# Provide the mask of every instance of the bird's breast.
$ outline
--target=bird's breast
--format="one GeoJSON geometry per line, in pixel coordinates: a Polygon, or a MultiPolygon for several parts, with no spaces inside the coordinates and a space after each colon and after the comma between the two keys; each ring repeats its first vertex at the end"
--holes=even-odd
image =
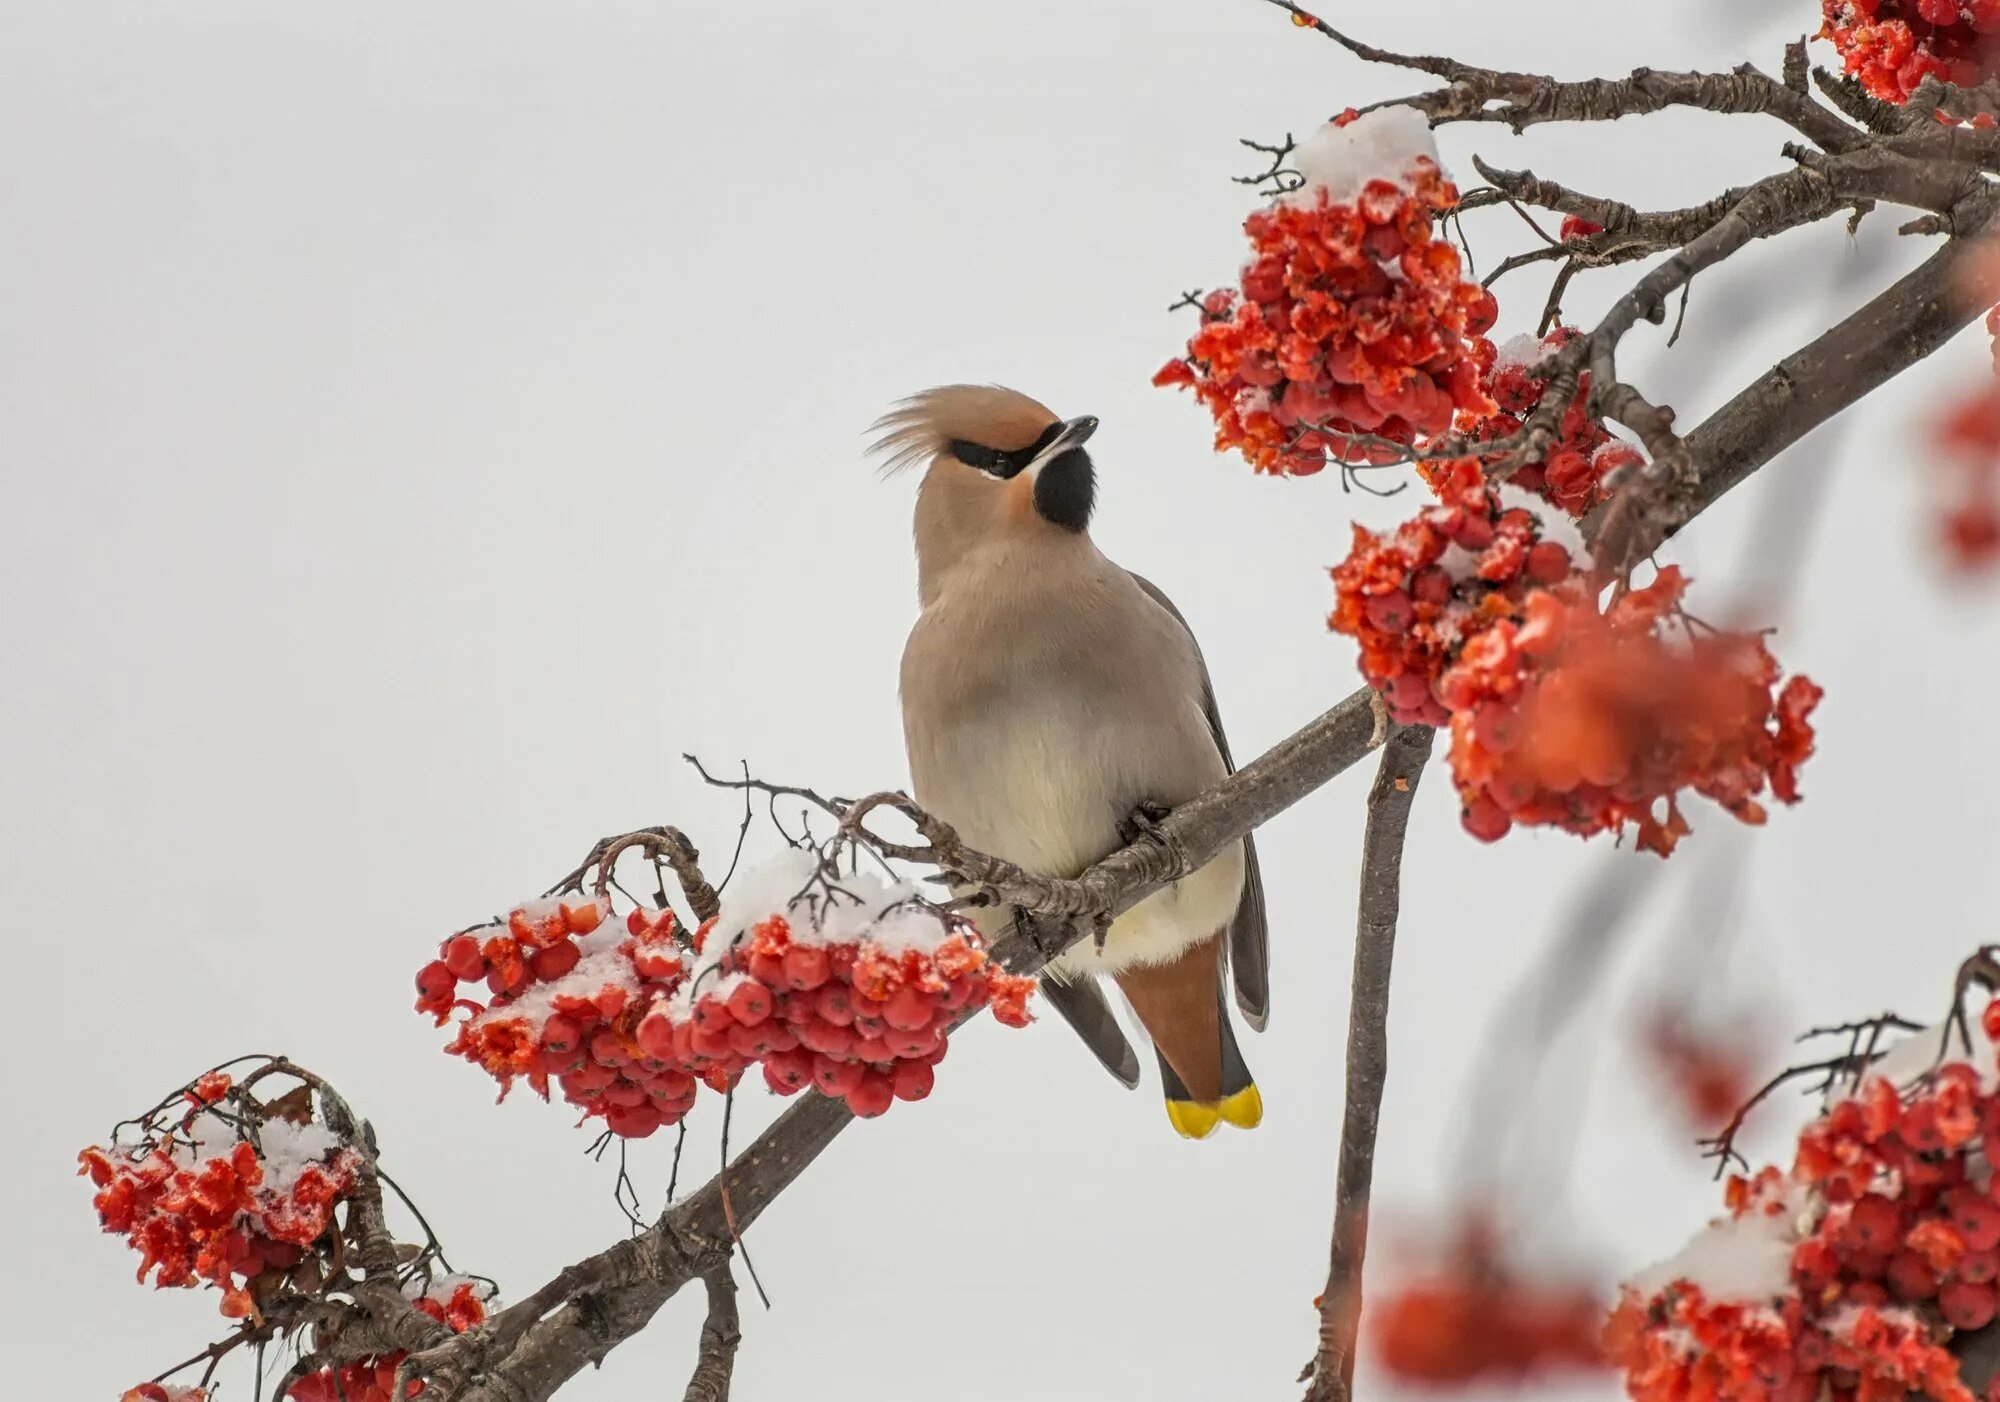
{"type": "Polygon", "coordinates": [[[1082,587],[1029,600],[944,598],[924,611],[905,651],[902,682],[906,739],[915,797],[973,846],[1039,872],[1070,876],[1122,844],[1122,823],[1142,801],[1173,806],[1220,779],[1224,771],[1202,712],[1199,664],[1176,624],[1157,610],[1138,609],[1121,618],[1116,595],[1108,601],[1082,587]]]}

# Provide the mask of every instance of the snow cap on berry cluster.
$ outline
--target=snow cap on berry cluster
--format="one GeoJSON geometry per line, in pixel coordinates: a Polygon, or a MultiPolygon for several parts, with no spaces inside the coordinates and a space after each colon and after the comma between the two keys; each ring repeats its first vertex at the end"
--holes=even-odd
{"type": "Polygon", "coordinates": [[[1351,202],[1370,180],[1382,179],[1411,189],[1410,177],[1419,157],[1437,163],[1438,151],[1428,118],[1416,108],[1400,104],[1373,109],[1345,122],[1327,122],[1298,144],[1292,157],[1306,183],[1289,198],[1295,203],[1311,203],[1322,189],[1331,202],[1351,202]]]}
{"type": "Polygon", "coordinates": [[[606,988],[618,988],[635,999],[643,989],[641,980],[625,947],[629,940],[624,923],[606,918],[595,929],[572,940],[578,955],[574,968],[552,980],[535,982],[511,997],[497,999],[484,1011],[473,1015],[465,1026],[473,1030],[508,1022],[519,1022],[539,1028],[558,1008],[558,1000],[593,1000],[606,988]]]}
{"type": "Polygon", "coordinates": [[[792,945],[826,946],[870,942],[890,954],[933,951],[954,932],[909,882],[886,880],[870,870],[841,875],[833,883],[840,893],[832,898],[817,880],[821,859],[810,849],[789,849],[739,876],[726,896],[694,971],[714,964],[752,928],[776,915],[786,919],[792,945]]]}

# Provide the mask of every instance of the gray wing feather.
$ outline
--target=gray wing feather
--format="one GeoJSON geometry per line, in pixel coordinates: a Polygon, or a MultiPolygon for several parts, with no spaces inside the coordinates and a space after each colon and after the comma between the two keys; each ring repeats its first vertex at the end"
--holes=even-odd
{"type": "Polygon", "coordinates": [[[1045,1001],[1063,1017],[1104,1067],[1128,1089],[1136,1087],[1141,1077],[1140,1062],[1118,1023],[1094,976],[1087,976],[1071,981],[1045,976],[1039,985],[1045,1001]]]}
{"type": "MultiPolygon", "coordinates": [[[[1268,934],[1264,891],[1253,837],[1244,837],[1245,881],[1241,898],[1228,930],[1227,944],[1237,1006],[1249,1027],[1261,1032],[1268,1022],[1268,934]]],[[[1202,678],[1204,711],[1218,750],[1228,772],[1235,770],[1205,660],[1183,615],[1162,590],[1143,577],[1129,571],[1131,578],[1185,628],[1194,644],[1202,678]]]]}

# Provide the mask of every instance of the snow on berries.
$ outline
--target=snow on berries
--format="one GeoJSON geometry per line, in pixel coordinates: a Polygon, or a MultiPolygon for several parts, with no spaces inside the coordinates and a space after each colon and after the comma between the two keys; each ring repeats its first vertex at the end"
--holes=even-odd
{"type": "Polygon", "coordinates": [[[974,931],[921,900],[913,889],[865,875],[836,876],[811,851],[797,850],[744,875],[716,918],[689,935],[668,910],[639,907],[617,920],[604,897],[545,900],[516,907],[501,924],[452,936],[418,975],[418,1007],[447,1022],[455,1009],[467,1012],[447,1050],[481,1066],[507,1087],[518,1076],[546,1098],[552,1089],[621,1138],[642,1138],[685,1117],[703,1085],[727,1093],[754,1064],[770,1089],[784,1096],[811,1087],[865,1118],[928,1095],[953,1022],[984,1007],[1008,1025],[1024,1025],[1031,981],[991,967],[974,931]],[[457,997],[459,983],[486,981],[490,1004],[457,997]]]}
{"type": "Polygon", "coordinates": [[[1842,56],[1845,72],[1858,78],[1870,94],[1888,102],[1905,103],[1926,76],[1969,87],[2000,74],[2000,0],[1822,0],[1823,23],[1818,36],[1831,41],[1842,56]]]}
{"type": "Polygon", "coordinates": [[[866,874],[834,875],[810,852],[796,850],[748,878],[741,895],[726,899],[716,927],[681,990],[652,1007],[638,1028],[641,1042],[711,1080],[733,1077],[756,1062],[769,1089],[785,1097],[807,1088],[843,1100],[857,1117],[879,1116],[896,1100],[917,1101],[929,1095],[954,1022],[985,1006],[1005,1025],[1025,1026],[1032,981],[992,967],[971,928],[943,916],[908,887],[866,874]]]}
{"type": "Polygon", "coordinates": [[[1913,1034],[1860,1074],[1857,1084],[1801,1132],[1793,1167],[1731,1178],[1726,1197],[1728,1212],[1675,1257],[1626,1283],[1607,1331],[1608,1346],[1636,1402],[1802,1402],[1924,1394],[1940,1402],[1973,1402],[1948,1345],[1953,1333],[1984,1327],[2000,1308],[2000,1184],[1989,1168],[2000,1145],[2000,1101],[1993,1036],[2000,1028],[2000,1000],[1993,1001],[1965,1044],[1935,1028],[1913,1034]]]}
{"type": "Polygon", "coordinates": [[[128,1127],[111,1145],[87,1148],[78,1158],[97,1191],[92,1201],[105,1232],[124,1237],[141,1258],[138,1278],[165,1289],[210,1284],[222,1291],[221,1313],[228,1318],[246,1318],[257,1308],[249,1285],[267,1272],[285,1272],[298,1265],[329,1231],[335,1206],[354,1191],[362,1161],[358,1153],[325,1125],[260,1115],[246,1099],[223,1103],[228,1078],[205,1077],[195,1088],[128,1127]]]}
{"type": "Polygon", "coordinates": [[[1154,376],[1155,385],[1191,387],[1217,421],[1216,448],[1237,450],[1260,472],[1309,476],[1327,463],[1389,461],[1398,445],[1418,444],[1449,431],[1458,411],[1492,412],[1480,380],[1494,353],[1485,336],[1498,314],[1492,293],[1463,277],[1458,251],[1434,233],[1435,218],[1457,206],[1458,192],[1441,172],[1427,119],[1413,108],[1393,106],[1326,124],[1293,153],[1305,182],[1244,221],[1253,254],[1236,288],[1211,292],[1199,303],[1202,323],[1181,357],[1169,362],[1154,376]]]}
{"type": "Polygon", "coordinates": [[[1467,458],[1428,475],[1440,501],[1385,536],[1356,525],[1351,554],[1332,572],[1337,597],[1329,626],[1360,643],[1359,668],[1398,722],[1452,726],[1451,760],[1468,832],[1495,841],[1516,824],[1557,826],[1584,836],[1637,824],[1639,846],[1666,855],[1687,828],[1676,799],[1684,787],[1709,796],[1746,823],[1764,821],[1757,797],[1767,786],[1782,802],[1798,801],[1797,771],[1814,747],[1808,717],[1822,693],[1799,676],[1775,691],[1779,672],[1760,636],[1714,631],[1685,618],[1679,606],[1687,581],[1671,566],[1644,589],[1626,589],[1600,604],[1606,581],[1578,566],[1581,539],[1558,537],[1564,521],[1504,484],[1487,483],[1479,464],[1467,458]]]}

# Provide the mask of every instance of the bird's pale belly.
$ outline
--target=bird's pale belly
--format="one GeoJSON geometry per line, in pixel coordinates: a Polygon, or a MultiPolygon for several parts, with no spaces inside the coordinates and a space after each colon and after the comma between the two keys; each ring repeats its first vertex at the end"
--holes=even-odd
{"type": "MultiPolygon", "coordinates": [[[[918,802],[951,824],[969,845],[1042,874],[1071,876],[1125,844],[1120,825],[1142,801],[1175,803],[1193,793],[1163,793],[1144,774],[1159,751],[1119,728],[1076,725],[1073,718],[1051,717],[1046,724],[1023,723],[1019,713],[998,724],[939,730],[928,753],[912,753],[913,785],[918,802]]],[[[1241,844],[1233,845],[1198,872],[1155,894],[1114,921],[1101,950],[1085,939],[1049,967],[1056,974],[1109,973],[1134,965],[1164,962],[1223,927],[1235,912],[1243,882],[1241,844]]]]}

